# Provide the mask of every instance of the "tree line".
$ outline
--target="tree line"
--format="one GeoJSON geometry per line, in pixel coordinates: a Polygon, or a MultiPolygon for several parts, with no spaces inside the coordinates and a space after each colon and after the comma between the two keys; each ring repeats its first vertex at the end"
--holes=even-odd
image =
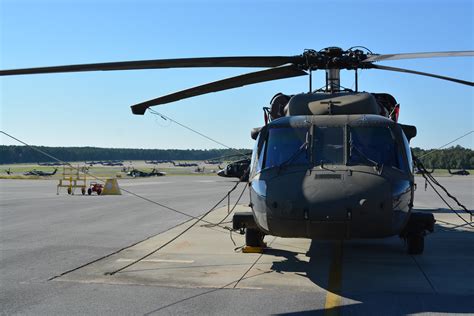
{"type": "Polygon", "coordinates": [[[421,160],[425,167],[429,169],[433,168],[438,169],[474,169],[474,151],[463,147],[458,145],[459,146],[451,147],[446,149],[438,150],[426,150],[416,147],[412,149],[413,154],[421,160]]]}
{"type": "MultiPolygon", "coordinates": [[[[251,151],[250,149],[218,149],[202,150],[190,149],[186,150],[172,149],[139,149],[117,148],[79,147],[54,147],[36,146],[34,147],[64,162],[81,161],[114,160],[207,160],[236,155],[240,153],[247,153],[251,151]]],[[[0,145],[0,164],[52,162],[55,160],[27,146],[13,146],[0,145]]]]}
{"type": "MultiPolygon", "coordinates": [[[[82,161],[105,160],[206,160],[235,155],[238,153],[248,153],[251,149],[216,149],[204,150],[190,149],[186,150],[170,149],[139,149],[117,148],[77,147],[51,147],[37,146],[37,148],[62,161],[82,161]]],[[[415,156],[420,158],[426,168],[447,169],[474,169],[474,151],[458,145],[458,146],[440,150],[427,150],[416,147],[412,149],[415,156]]],[[[25,163],[50,162],[55,160],[27,146],[13,146],[0,145],[0,164],[25,163]]]]}

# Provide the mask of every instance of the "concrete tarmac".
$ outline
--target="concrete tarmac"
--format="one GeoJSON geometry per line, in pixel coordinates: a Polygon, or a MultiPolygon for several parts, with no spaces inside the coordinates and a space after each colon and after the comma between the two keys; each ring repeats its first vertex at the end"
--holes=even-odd
{"type": "MultiPolygon", "coordinates": [[[[425,253],[420,256],[406,256],[403,242],[396,237],[379,240],[357,240],[340,243],[265,237],[271,248],[264,255],[236,253],[228,232],[220,228],[205,228],[199,224],[173,243],[139,263],[111,276],[103,274],[126,265],[166,242],[190,224],[189,217],[174,212],[125,192],[120,196],[69,196],[64,192],[56,196],[56,181],[0,180],[1,310],[3,314],[67,315],[76,314],[315,314],[397,315],[433,313],[446,314],[474,314],[474,273],[474,231],[461,224],[461,220],[446,209],[430,188],[425,192],[423,179],[418,178],[415,207],[426,211],[434,208],[437,221],[436,232],[426,238],[425,253]],[[86,266],[60,276],[65,272],[82,266],[86,266]]],[[[147,179],[119,180],[122,188],[196,217],[208,210],[235,185],[232,180],[209,176],[167,176],[147,179]]],[[[473,177],[444,177],[438,179],[470,209],[474,208],[473,177]]],[[[222,207],[207,218],[211,223],[222,218],[228,210],[222,207]]],[[[232,204],[243,188],[243,183],[232,193],[232,204]]],[[[240,205],[248,205],[248,193],[244,192],[240,205]]],[[[242,236],[233,234],[237,245],[244,243],[242,236]]]]}

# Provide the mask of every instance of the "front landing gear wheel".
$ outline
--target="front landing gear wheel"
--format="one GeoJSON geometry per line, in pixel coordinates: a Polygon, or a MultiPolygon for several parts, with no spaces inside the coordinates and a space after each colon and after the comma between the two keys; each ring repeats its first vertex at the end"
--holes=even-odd
{"type": "Polygon", "coordinates": [[[424,236],[422,235],[414,235],[412,236],[408,236],[407,240],[408,250],[408,254],[413,255],[415,255],[422,254],[424,250],[424,236]]]}
{"type": "Polygon", "coordinates": [[[255,247],[262,247],[260,248],[266,247],[266,245],[263,241],[263,239],[265,235],[260,231],[256,229],[251,229],[247,228],[245,232],[245,234],[246,246],[255,247]]]}

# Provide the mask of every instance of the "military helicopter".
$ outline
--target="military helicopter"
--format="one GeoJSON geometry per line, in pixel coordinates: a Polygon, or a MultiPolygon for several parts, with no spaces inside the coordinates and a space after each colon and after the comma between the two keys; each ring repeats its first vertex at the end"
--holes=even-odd
{"type": "Polygon", "coordinates": [[[247,182],[249,180],[250,166],[250,162],[251,162],[250,158],[245,158],[228,164],[224,169],[220,170],[217,174],[222,177],[230,177],[239,178],[239,180],[243,182],[247,182]]]}
{"type": "Polygon", "coordinates": [[[448,169],[448,173],[452,175],[461,175],[463,176],[470,175],[469,171],[468,171],[464,169],[455,171],[450,171],[452,170],[448,169]]]}
{"type": "Polygon", "coordinates": [[[151,160],[149,161],[145,160],[145,163],[148,164],[154,164],[169,163],[173,163],[173,161],[169,160],[151,160]]]}
{"type": "Polygon", "coordinates": [[[106,166],[124,166],[123,161],[104,161],[100,162],[101,165],[106,166]]]}
{"type": "Polygon", "coordinates": [[[177,163],[173,161],[172,160],[172,164],[177,167],[196,167],[199,165],[196,163],[190,163],[186,162],[182,163],[177,163]]]}
{"type": "Polygon", "coordinates": [[[63,163],[55,162],[45,162],[43,163],[41,162],[36,163],[41,166],[59,166],[63,165],[63,163]]]}
{"type": "Polygon", "coordinates": [[[265,125],[253,130],[251,134],[255,141],[249,172],[250,202],[251,212],[234,214],[233,226],[245,233],[247,247],[264,247],[263,235],[320,239],[381,238],[397,235],[407,240],[409,254],[423,253],[425,232],[434,230],[434,218],[432,214],[412,212],[415,191],[414,170],[409,141],[416,136],[416,126],[398,124],[399,105],[393,96],[387,93],[360,92],[358,88],[358,69],[371,69],[393,71],[432,77],[474,87],[473,82],[434,74],[376,64],[380,61],[406,59],[442,57],[473,56],[473,51],[392,54],[375,54],[363,47],[354,47],[344,50],[338,47],[328,47],[319,51],[305,50],[301,55],[289,56],[211,57],[117,62],[6,70],[0,71],[1,76],[45,73],[201,67],[241,67],[270,68],[205,84],[136,104],[131,107],[134,114],[143,115],[149,107],[205,94],[273,80],[309,75],[309,92],[293,95],[277,94],[265,110],[265,125]],[[355,71],[355,90],[343,89],[340,83],[340,73],[343,69],[355,71]],[[312,90],[312,71],[324,70],[326,75],[325,89],[312,90]]]}
{"type": "Polygon", "coordinates": [[[166,173],[158,171],[156,168],[153,168],[151,172],[147,172],[135,169],[133,169],[126,174],[134,178],[137,177],[147,177],[158,176],[162,176],[166,175],[166,173]]]}
{"type": "Polygon", "coordinates": [[[55,175],[58,169],[56,168],[55,167],[54,171],[50,172],[46,172],[39,170],[34,169],[24,173],[25,176],[50,176],[55,175]]]}

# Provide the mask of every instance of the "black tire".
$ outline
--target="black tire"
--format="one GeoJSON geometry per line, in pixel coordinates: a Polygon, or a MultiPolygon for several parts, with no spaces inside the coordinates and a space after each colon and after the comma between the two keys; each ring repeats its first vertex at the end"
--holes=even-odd
{"type": "Polygon", "coordinates": [[[82,195],[85,195],[86,191],[85,188],[82,188],[81,191],[82,195]]]}
{"type": "Polygon", "coordinates": [[[245,236],[246,244],[247,246],[256,247],[264,247],[265,245],[263,242],[264,235],[261,231],[254,229],[249,229],[247,228],[245,232],[245,236]]]}
{"type": "Polygon", "coordinates": [[[420,235],[412,235],[414,236],[409,236],[407,239],[408,250],[408,254],[413,255],[415,255],[422,254],[424,250],[424,236],[420,235]]]}
{"type": "Polygon", "coordinates": [[[92,190],[90,187],[87,191],[88,195],[91,195],[92,194],[92,190]]]}
{"type": "Polygon", "coordinates": [[[98,189],[97,192],[98,195],[101,195],[102,191],[101,189],[98,189]]]}
{"type": "Polygon", "coordinates": [[[68,188],[67,191],[68,194],[71,194],[72,192],[71,188],[68,188]]]}

